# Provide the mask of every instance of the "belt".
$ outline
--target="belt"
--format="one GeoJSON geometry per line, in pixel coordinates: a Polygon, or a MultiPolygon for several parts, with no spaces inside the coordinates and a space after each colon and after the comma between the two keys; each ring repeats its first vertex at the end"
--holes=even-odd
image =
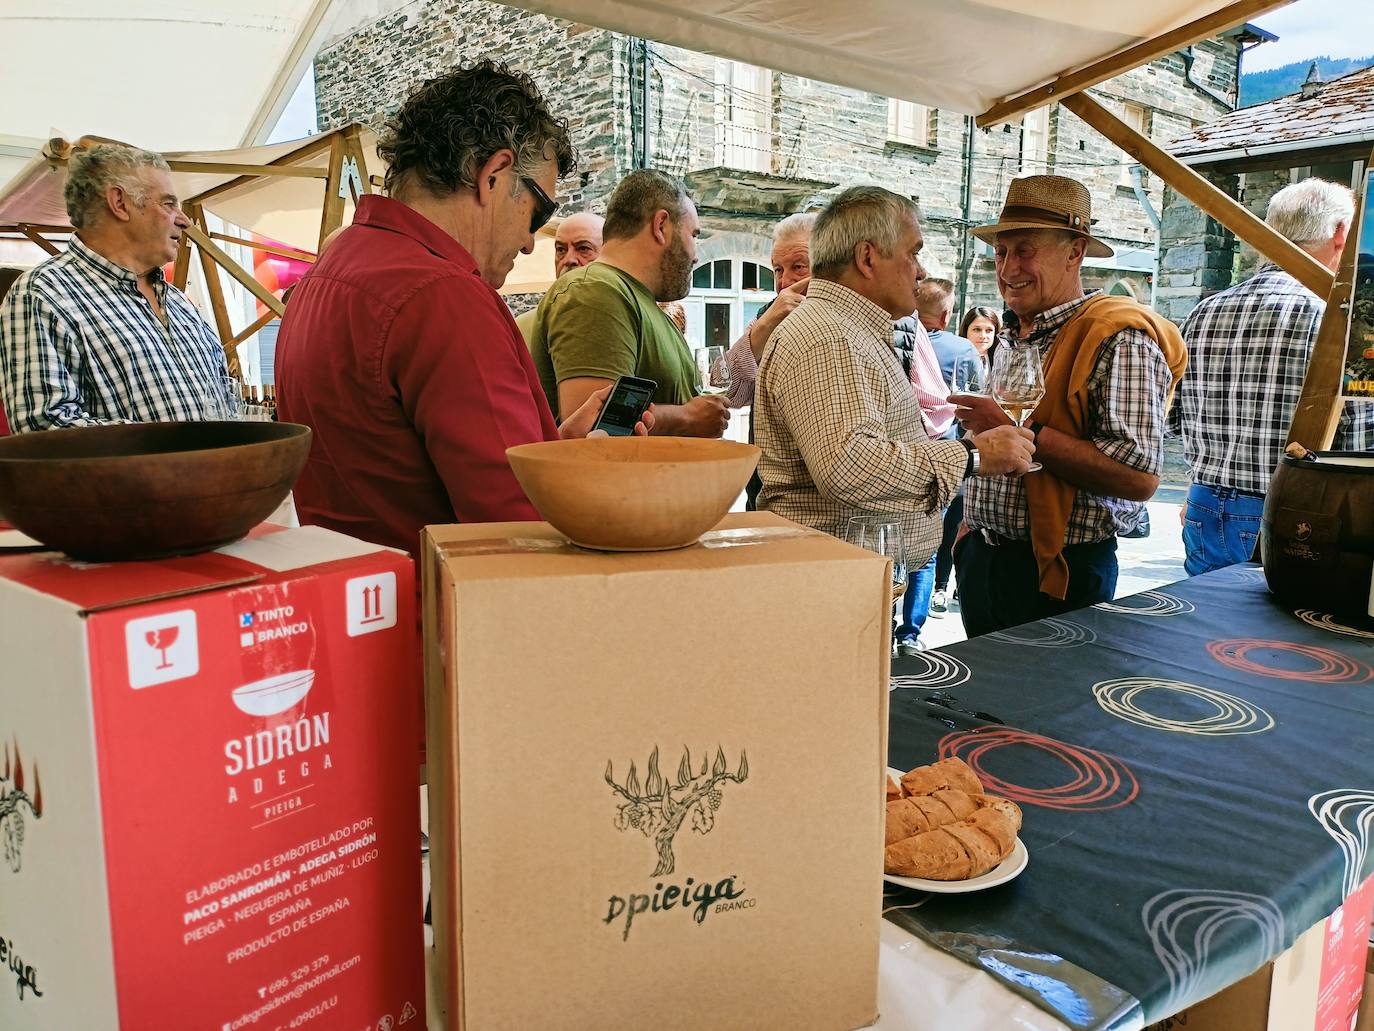
{"type": "MultiPolygon", "coordinates": [[[[977,532],[989,547],[1010,547],[1015,546],[1028,548],[1032,546],[1032,540],[1026,539],[1010,538],[986,528],[976,528],[973,532],[977,532]]],[[[1092,547],[1115,542],[1115,537],[1098,541],[1082,542],[1066,545],[1063,550],[1067,552],[1077,548],[1092,547]]]]}
{"type": "Polygon", "coordinates": [[[1199,482],[1195,484],[1224,499],[1233,498],[1239,496],[1261,499],[1267,497],[1265,493],[1199,482]]]}

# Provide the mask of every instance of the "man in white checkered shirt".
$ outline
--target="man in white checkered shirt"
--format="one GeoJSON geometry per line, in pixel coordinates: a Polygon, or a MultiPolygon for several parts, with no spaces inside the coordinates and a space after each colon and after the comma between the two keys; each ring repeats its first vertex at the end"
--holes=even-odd
{"type": "Polygon", "coordinates": [[[902,525],[908,567],[924,566],[941,540],[939,515],[967,475],[996,477],[1026,470],[1033,450],[1029,432],[1006,426],[967,440],[930,440],[910,382],[893,348],[892,322],[915,311],[917,283],[925,276],[918,255],[923,242],[914,202],[878,187],[854,187],[837,196],[817,219],[811,241],[812,276],[805,300],[773,331],[764,350],[756,386],[756,441],[762,449],[759,507],[844,539],[850,517],[879,516],[902,525]]]}
{"type": "Polygon", "coordinates": [[[181,233],[188,223],[175,195],[168,166],[159,155],[115,144],[79,150],[69,160],[65,199],[74,232],[66,253],[50,258],[20,278],[0,305],[0,393],[12,432],[134,421],[175,421],[223,418],[231,409],[230,387],[222,344],[183,294],[165,281],[161,267],[175,258],[181,233]]]}
{"type": "MultiPolygon", "coordinates": [[[[1191,576],[1251,559],[1258,538],[1266,490],[1282,453],[1325,308],[1325,302],[1276,265],[1267,262],[1251,279],[1204,299],[1182,323],[1190,364],[1169,417],[1171,428],[1181,434],[1193,479],[1182,515],[1186,570],[1191,576]]],[[[1332,271],[1337,268],[1353,218],[1354,196],[1347,187],[1316,178],[1287,186],[1271,197],[1265,221],[1332,271]]],[[[1332,446],[1336,450],[1364,451],[1374,447],[1374,403],[1350,401],[1342,412],[1332,446]]]]}

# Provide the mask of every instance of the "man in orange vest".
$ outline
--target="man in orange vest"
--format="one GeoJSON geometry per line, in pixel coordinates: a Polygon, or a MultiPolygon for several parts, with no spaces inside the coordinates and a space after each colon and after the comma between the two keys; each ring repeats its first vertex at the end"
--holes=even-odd
{"type": "MultiPolygon", "coordinates": [[[[961,613],[967,634],[974,636],[1112,599],[1117,581],[1116,536],[1133,529],[1158,485],[1168,402],[1187,362],[1182,339],[1173,325],[1133,300],[1085,290],[1080,273],[1085,257],[1111,257],[1112,248],[1091,235],[1091,198],[1083,184],[1061,176],[1033,176],[1012,181],[999,221],[970,231],[994,247],[998,287],[1009,311],[997,347],[1038,348],[1044,369],[1045,393],[1027,424],[1036,437],[1036,457],[1044,468],[1017,478],[970,480],[965,489],[965,523],[969,531],[956,547],[961,613]]],[[[1011,421],[991,397],[957,395],[964,429],[977,433],[1011,421]]]]}

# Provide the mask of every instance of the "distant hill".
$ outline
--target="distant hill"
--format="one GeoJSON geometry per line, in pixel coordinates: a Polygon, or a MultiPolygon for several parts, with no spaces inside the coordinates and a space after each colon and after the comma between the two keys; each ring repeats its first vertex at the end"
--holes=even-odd
{"type": "Polygon", "coordinates": [[[1327,81],[1374,64],[1374,54],[1362,58],[1334,59],[1324,56],[1309,58],[1268,70],[1243,73],[1241,78],[1240,107],[1246,107],[1256,105],[1298,91],[1306,77],[1313,60],[1317,62],[1320,74],[1327,81]]]}

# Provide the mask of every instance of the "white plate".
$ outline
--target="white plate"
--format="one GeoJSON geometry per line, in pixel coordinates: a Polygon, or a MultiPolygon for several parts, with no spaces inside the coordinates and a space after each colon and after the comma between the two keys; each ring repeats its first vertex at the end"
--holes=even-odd
{"type": "MultiPolygon", "coordinates": [[[[936,880],[883,873],[884,880],[897,885],[933,893],[956,894],[982,890],[1003,884],[1017,877],[1027,866],[1029,857],[1028,851],[1018,836],[1010,855],[991,870],[977,877],[961,880],[936,880]]],[[[888,767],[888,773],[899,783],[904,772],[888,767]]]]}
{"type": "Polygon", "coordinates": [[[1018,836],[1009,857],[986,873],[974,878],[950,881],[900,876],[884,873],[884,880],[897,885],[933,893],[955,894],[977,891],[1003,884],[1017,877],[1025,868],[1028,863],[1028,851],[1018,836]]]}

